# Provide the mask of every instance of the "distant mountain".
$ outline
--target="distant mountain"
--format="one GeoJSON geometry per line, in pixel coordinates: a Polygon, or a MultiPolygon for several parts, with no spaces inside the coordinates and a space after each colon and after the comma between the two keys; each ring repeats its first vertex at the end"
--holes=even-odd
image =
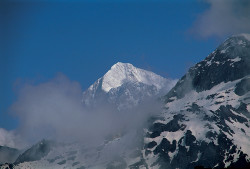
{"type": "Polygon", "coordinates": [[[86,106],[91,107],[96,107],[101,105],[108,104],[115,106],[119,110],[127,109],[137,105],[143,101],[147,99],[157,98],[160,94],[168,92],[175,84],[177,80],[172,80],[164,78],[152,72],[141,69],[134,67],[132,64],[119,62],[114,65],[111,68],[104,76],[100,78],[83,93],[83,101],[86,106]]]}
{"type": "Polygon", "coordinates": [[[184,169],[190,169],[196,166],[203,166],[207,168],[245,167],[249,166],[250,158],[250,35],[246,34],[240,34],[229,38],[204,60],[189,69],[188,73],[181,78],[173,89],[164,97],[166,110],[156,119],[148,130],[145,140],[145,148],[143,151],[143,158],[149,168],[173,169],[177,168],[184,169]]]}

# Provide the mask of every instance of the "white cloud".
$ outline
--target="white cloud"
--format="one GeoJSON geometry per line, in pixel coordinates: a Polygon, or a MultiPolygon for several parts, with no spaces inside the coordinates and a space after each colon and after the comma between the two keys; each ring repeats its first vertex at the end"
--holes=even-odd
{"type": "MultiPolygon", "coordinates": [[[[105,104],[105,103],[98,105],[98,109],[87,111],[81,101],[82,99],[82,91],[79,82],[70,81],[65,75],[60,75],[50,81],[36,85],[25,84],[20,90],[17,101],[13,105],[11,109],[13,113],[17,116],[20,122],[20,125],[16,131],[27,143],[32,144],[42,139],[56,139],[59,141],[80,141],[86,143],[86,145],[98,144],[102,143],[107,136],[110,136],[123,133],[124,134],[128,134],[135,131],[140,128],[146,123],[147,119],[151,113],[159,113],[161,106],[153,100],[149,100],[150,104],[147,103],[141,104],[137,107],[123,112],[118,111],[111,106],[105,104]]],[[[134,139],[131,137],[130,141],[134,139]]]]}
{"type": "Polygon", "coordinates": [[[205,1],[209,4],[209,8],[203,13],[199,16],[191,30],[194,34],[198,34],[198,36],[205,37],[213,36],[222,37],[234,34],[243,33],[250,33],[250,1],[248,0],[207,0],[205,1]]]}
{"type": "Polygon", "coordinates": [[[14,130],[10,131],[6,130],[2,128],[0,128],[0,146],[5,146],[13,148],[19,148],[24,146],[24,145],[21,141],[21,140],[17,134],[14,130]]]}

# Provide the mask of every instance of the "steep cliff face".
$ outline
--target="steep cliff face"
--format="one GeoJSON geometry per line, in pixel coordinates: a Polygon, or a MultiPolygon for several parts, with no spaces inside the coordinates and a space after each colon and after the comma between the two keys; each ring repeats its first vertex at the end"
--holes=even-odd
{"type": "Polygon", "coordinates": [[[243,167],[249,165],[250,149],[250,121],[250,82],[250,36],[246,34],[241,34],[228,39],[204,60],[194,66],[179,80],[174,88],[164,97],[165,103],[165,109],[148,130],[145,140],[144,158],[150,168],[179,168],[186,169],[199,165],[212,168],[219,168],[233,166],[243,167]]]}

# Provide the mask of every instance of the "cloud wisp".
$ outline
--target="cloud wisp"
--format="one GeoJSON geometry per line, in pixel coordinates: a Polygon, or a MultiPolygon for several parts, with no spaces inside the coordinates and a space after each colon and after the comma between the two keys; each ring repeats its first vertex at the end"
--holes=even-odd
{"type": "Polygon", "coordinates": [[[221,38],[229,35],[241,33],[250,33],[250,1],[248,0],[206,0],[205,2],[209,4],[209,8],[203,13],[198,17],[193,26],[191,29],[191,32],[197,34],[195,35],[200,37],[205,38],[213,36],[221,38]]]}
{"type": "Polygon", "coordinates": [[[16,131],[13,130],[9,131],[2,128],[0,128],[0,146],[5,146],[13,148],[17,148],[22,147],[24,146],[23,141],[22,143],[21,139],[16,131]]]}

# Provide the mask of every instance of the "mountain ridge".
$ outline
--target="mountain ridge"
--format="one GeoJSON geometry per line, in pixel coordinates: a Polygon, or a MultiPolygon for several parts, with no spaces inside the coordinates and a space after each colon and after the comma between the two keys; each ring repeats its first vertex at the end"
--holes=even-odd
{"type": "Polygon", "coordinates": [[[189,70],[177,83],[164,98],[165,102],[165,109],[157,119],[153,121],[152,125],[146,133],[144,155],[144,159],[151,159],[146,161],[147,165],[153,168],[174,168],[189,169],[201,165],[207,168],[225,168],[237,165],[240,167],[245,167],[249,166],[250,158],[250,127],[250,106],[250,90],[249,86],[250,70],[250,41],[241,35],[239,36],[232,36],[222,43],[218,48],[202,61],[193,66],[189,70]]]}

